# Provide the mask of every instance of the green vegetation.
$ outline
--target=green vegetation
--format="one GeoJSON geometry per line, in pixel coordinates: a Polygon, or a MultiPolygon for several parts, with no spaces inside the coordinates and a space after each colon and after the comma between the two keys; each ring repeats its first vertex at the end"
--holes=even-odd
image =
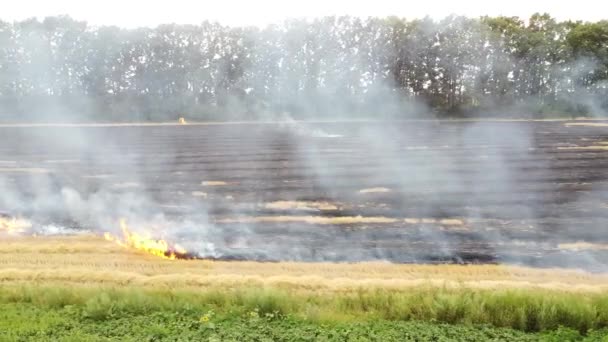
{"type": "Polygon", "coordinates": [[[253,289],[157,290],[75,287],[11,287],[0,289],[0,340],[66,340],[79,341],[113,339],[122,340],[233,340],[366,341],[451,340],[474,341],[486,340],[553,341],[608,341],[608,294],[580,294],[538,290],[490,290],[418,288],[401,291],[370,291],[362,290],[352,293],[297,293],[279,289],[253,289]]]}
{"type": "Polygon", "coordinates": [[[82,314],[77,308],[71,307],[60,309],[44,309],[31,305],[2,304],[0,315],[0,341],[36,341],[49,340],[72,341],[105,341],[109,340],[132,341],[160,341],[164,340],[195,341],[199,340],[210,341],[486,341],[605,341],[606,331],[597,331],[584,336],[573,330],[562,328],[556,331],[539,334],[524,333],[512,329],[417,322],[398,322],[382,321],[348,322],[322,324],[288,316],[276,316],[272,314],[260,315],[258,311],[252,311],[247,314],[237,314],[233,313],[220,315],[209,311],[202,314],[197,310],[193,309],[174,312],[168,310],[139,314],[118,313],[103,319],[94,319],[82,314]]]}

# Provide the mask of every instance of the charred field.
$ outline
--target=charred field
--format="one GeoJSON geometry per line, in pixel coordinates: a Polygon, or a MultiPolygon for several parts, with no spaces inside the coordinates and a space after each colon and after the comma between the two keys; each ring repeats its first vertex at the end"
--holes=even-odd
{"type": "Polygon", "coordinates": [[[0,125],[0,308],[0,338],[8,340],[175,340],[303,340],[451,340],[602,341],[608,326],[608,231],[608,121],[448,121],[235,123],[205,124],[0,125]]]}
{"type": "Polygon", "coordinates": [[[135,229],[186,248],[184,257],[221,260],[333,262],[388,261],[398,263],[506,263],[530,266],[582,268],[589,271],[605,271],[608,266],[608,122],[599,121],[399,121],[395,122],[360,122],[192,124],[188,125],[0,126],[0,185],[4,194],[1,210],[7,215],[26,218],[32,222],[25,233],[48,234],[117,231],[119,218],[124,216],[135,229]]]}

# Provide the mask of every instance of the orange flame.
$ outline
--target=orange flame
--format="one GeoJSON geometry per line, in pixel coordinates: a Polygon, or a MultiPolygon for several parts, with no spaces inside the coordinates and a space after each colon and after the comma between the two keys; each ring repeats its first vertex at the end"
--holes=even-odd
{"type": "Polygon", "coordinates": [[[115,242],[124,247],[137,249],[156,256],[171,260],[189,258],[187,250],[176,244],[171,246],[164,240],[156,240],[131,231],[128,226],[125,219],[120,219],[120,225],[123,235],[123,239],[118,238],[107,232],[103,234],[106,240],[115,242]]]}
{"type": "Polygon", "coordinates": [[[0,214],[0,231],[4,231],[9,234],[17,234],[24,233],[28,229],[32,227],[32,225],[28,220],[12,217],[11,217],[0,214]]]}

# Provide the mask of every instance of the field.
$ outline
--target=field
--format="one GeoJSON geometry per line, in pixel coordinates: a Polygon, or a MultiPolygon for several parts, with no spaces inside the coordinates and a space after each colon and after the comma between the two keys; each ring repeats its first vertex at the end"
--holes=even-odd
{"type": "Polygon", "coordinates": [[[243,124],[167,126],[1,127],[0,174],[5,195],[4,211],[30,218],[35,226],[69,227],[73,230],[99,230],[118,231],[118,217],[125,216],[133,229],[154,230],[144,225],[158,225],[160,213],[168,224],[152,232],[184,245],[199,257],[272,261],[374,261],[442,263],[510,263],[552,267],[581,266],[593,271],[604,270],[608,259],[608,232],[597,227],[606,226],[608,215],[608,130],[602,121],[567,122],[561,121],[418,122],[391,123],[243,124]]]}
{"type": "Polygon", "coordinates": [[[422,265],[375,262],[346,264],[328,263],[225,261],[199,260],[167,260],[139,251],[125,248],[99,237],[87,236],[17,237],[6,238],[0,249],[0,322],[0,340],[16,341],[48,339],[78,341],[208,339],[212,340],[337,341],[421,341],[433,340],[556,341],[571,340],[604,341],[608,333],[608,275],[568,269],[544,269],[499,265],[422,265]]]}
{"type": "Polygon", "coordinates": [[[431,285],[453,288],[462,287],[484,289],[515,288],[524,289],[544,289],[578,293],[582,292],[601,293],[608,290],[608,275],[565,269],[544,269],[499,265],[441,265],[395,264],[380,262],[350,263],[329,263],[273,262],[190,260],[166,260],[138,251],[132,251],[98,237],[81,236],[77,237],[27,237],[6,239],[0,249],[1,264],[0,279],[5,283],[39,282],[45,284],[66,285],[109,285],[113,286],[132,285],[156,289],[215,287],[239,288],[244,285],[282,287],[299,292],[344,292],[355,291],[360,288],[375,289],[400,289],[431,285]]]}
{"type": "MultiPolygon", "coordinates": [[[[241,327],[250,340],[252,324],[260,327],[273,340],[288,340],[286,330],[306,332],[338,341],[340,332],[353,331],[351,338],[386,340],[429,339],[563,340],[570,336],[601,340],[608,322],[608,201],[608,121],[410,121],[389,123],[369,122],[192,124],[188,125],[0,126],[0,214],[0,269],[1,301],[7,322],[26,316],[41,322],[48,318],[53,324],[12,327],[33,339],[42,331],[63,340],[54,324],[80,327],[81,340],[111,338],[110,327],[128,319],[143,338],[156,334],[142,320],[155,321],[160,339],[175,336],[184,323],[195,331],[181,338],[238,338],[215,328],[241,327]],[[186,249],[182,260],[168,260],[103,239],[103,232],[121,242],[120,218],[134,232],[186,249]],[[213,311],[213,330],[199,317],[213,311]],[[434,323],[405,323],[413,319],[434,323]],[[457,324],[450,328],[435,323],[457,324]]],[[[18,335],[5,334],[4,338],[18,340],[18,335]]]]}

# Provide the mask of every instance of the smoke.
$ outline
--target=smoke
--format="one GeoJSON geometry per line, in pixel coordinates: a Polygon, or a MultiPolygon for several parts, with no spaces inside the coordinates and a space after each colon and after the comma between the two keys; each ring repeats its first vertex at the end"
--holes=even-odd
{"type": "MultiPolygon", "coordinates": [[[[567,159],[553,158],[562,139],[550,140],[544,132],[563,136],[567,144],[578,136],[563,132],[559,122],[546,127],[541,123],[438,121],[435,102],[484,102],[480,107],[500,116],[537,104],[539,96],[526,89],[504,88],[505,93],[531,93],[506,104],[477,88],[479,79],[493,73],[507,85],[515,82],[504,64],[517,64],[485,30],[467,30],[476,23],[465,18],[450,18],[438,23],[425,19],[404,30],[418,30],[415,39],[406,35],[399,49],[380,39],[397,32],[400,27],[350,18],[324,18],[312,23],[295,21],[263,30],[229,29],[213,25],[183,28],[190,34],[187,46],[211,51],[186,78],[184,89],[174,85],[170,71],[155,64],[155,56],[166,52],[158,40],[154,49],[148,49],[149,39],[170,39],[179,46],[181,40],[171,36],[172,26],[127,32],[111,28],[67,30],[54,45],[42,37],[37,22],[19,38],[29,51],[48,51],[40,57],[31,54],[12,77],[39,82],[26,86],[38,90],[28,99],[52,99],[52,103],[32,101],[44,121],[69,122],[84,116],[57,89],[82,96],[86,114],[96,112],[92,102],[109,111],[110,118],[147,120],[165,118],[160,111],[169,110],[175,118],[196,104],[196,114],[224,110],[228,120],[258,119],[260,124],[243,123],[173,126],[151,125],[116,126],[0,127],[2,139],[0,159],[0,211],[33,221],[32,233],[59,234],[86,232],[121,234],[118,222],[122,217],[133,231],[178,244],[202,258],[315,261],[340,261],[387,260],[399,262],[509,262],[547,266],[572,265],[605,270],[600,254],[561,252],[557,246],[579,236],[569,216],[573,210],[605,198],[606,190],[593,184],[584,196],[571,199],[558,190],[574,176],[563,172],[567,159]],[[129,71],[116,78],[106,77],[112,67],[100,62],[88,81],[74,86],[71,71],[57,71],[55,59],[79,59],[66,37],[81,34],[119,41],[104,53],[129,65],[129,71]],[[412,85],[401,72],[414,72],[427,63],[436,66],[412,85]],[[109,103],[98,103],[88,87],[99,82],[109,103]],[[469,48],[492,46],[496,50],[491,61],[469,48]],[[165,93],[158,111],[144,99],[165,93]],[[267,205],[277,201],[294,202],[284,208],[267,205]],[[391,64],[396,61],[412,64],[399,70],[391,64]],[[563,236],[550,237],[552,224],[563,236]],[[340,30],[342,26],[354,27],[357,31],[340,30]],[[326,209],[310,204],[327,203],[326,209]],[[196,94],[181,99],[180,93],[196,94]],[[322,31],[328,25],[336,31],[322,31]]],[[[596,69],[590,62],[582,60],[562,73],[557,69],[555,83],[569,84],[570,99],[601,113],[602,103],[569,81],[596,69]]],[[[603,179],[587,173],[576,155],[567,155],[577,163],[575,170],[589,181],[603,179]]]]}
{"type": "MultiPolygon", "coordinates": [[[[562,100],[566,102],[573,111],[578,111],[587,110],[590,117],[597,118],[606,118],[608,115],[608,107],[605,99],[608,85],[606,80],[596,82],[591,89],[583,84],[575,84],[563,95],[562,100]]],[[[597,77],[598,70],[602,69],[601,64],[597,61],[584,57],[580,57],[571,63],[569,67],[569,72],[562,75],[563,80],[565,84],[576,82],[575,80],[584,80],[580,83],[585,83],[589,80],[597,77]]]]}
{"type": "Polygon", "coordinates": [[[586,162],[578,152],[558,148],[593,146],[598,131],[584,127],[567,128],[560,122],[427,121],[301,122],[291,120],[282,123],[187,126],[59,127],[2,127],[5,150],[2,156],[0,211],[33,221],[32,234],[71,234],[84,232],[121,234],[118,222],[122,217],[134,232],[176,243],[202,258],[316,261],[387,260],[401,262],[503,262],[547,266],[577,266],[596,270],[605,268],[601,250],[559,250],[558,245],[570,246],[580,241],[602,243],[604,236],[592,228],[600,224],[606,191],[599,183],[586,186],[583,191],[568,190],[576,181],[593,183],[600,175],[580,167],[586,162]],[[591,210],[589,220],[575,221],[585,209],[591,210]],[[559,151],[564,158],[548,158],[559,151]],[[564,136],[551,139],[557,131],[564,136]]]}

